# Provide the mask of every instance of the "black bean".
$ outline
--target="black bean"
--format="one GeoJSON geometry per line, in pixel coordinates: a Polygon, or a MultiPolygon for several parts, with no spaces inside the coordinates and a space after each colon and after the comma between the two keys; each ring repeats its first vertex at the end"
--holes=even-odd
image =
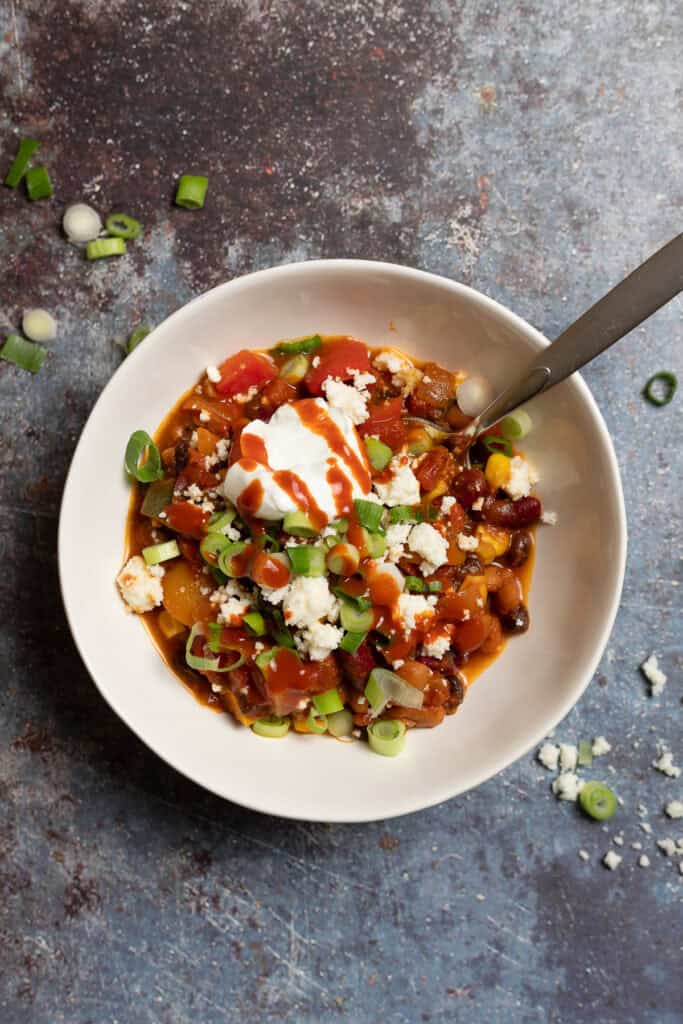
{"type": "Polygon", "coordinates": [[[526,632],[529,627],[529,614],[524,604],[520,604],[518,608],[504,616],[501,616],[501,621],[504,631],[511,634],[520,634],[526,632]]]}
{"type": "Polygon", "coordinates": [[[511,538],[510,547],[507,553],[507,561],[510,566],[515,567],[519,567],[527,561],[530,555],[532,546],[531,535],[526,531],[520,530],[513,533],[511,538]]]}

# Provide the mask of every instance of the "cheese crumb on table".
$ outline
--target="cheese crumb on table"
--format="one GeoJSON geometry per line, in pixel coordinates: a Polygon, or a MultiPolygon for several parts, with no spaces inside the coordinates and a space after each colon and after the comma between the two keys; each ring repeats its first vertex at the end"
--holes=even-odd
{"type": "Polygon", "coordinates": [[[588,861],[590,858],[589,852],[583,849],[578,850],[578,856],[584,861],[588,861]]]}
{"type": "Polygon", "coordinates": [[[659,696],[662,692],[667,682],[667,675],[659,668],[657,655],[651,654],[640,666],[641,671],[651,685],[651,696],[659,696]]]}
{"type": "Polygon", "coordinates": [[[615,870],[621,864],[623,857],[610,850],[603,856],[602,863],[610,870],[615,870]]]}
{"type": "Polygon", "coordinates": [[[645,868],[650,866],[650,859],[646,854],[642,854],[639,858],[638,862],[640,867],[645,868]]]}
{"type": "Polygon", "coordinates": [[[683,818],[683,801],[679,800],[673,800],[666,804],[664,810],[667,816],[672,819],[678,819],[683,818]]]}
{"type": "Polygon", "coordinates": [[[612,749],[611,745],[604,736],[597,736],[592,743],[592,753],[594,757],[602,756],[610,752],[612,749]]]}
{"type": "Polygon", "coordinates": [[[652,762],[654,768],[669,777],[674,778],[678,778],[681,774],[681,768],[673,764],[673,756],[670,750],[663,749],[658,759],[652,762]]]}
{"type": "Polygon", "coordinates": [[[165,571],[162,565],[148,566],[140,555],[131,557],[119,574],[116,579],[121,595],[128,607],[137,613],[144,613],[152,610],[163,602],[163,589],[161,581],[165,571]]]}
{"type": "Polygon", "coordinates": [[[551,771],[557,770],[559,762],[559,755],[560,751],[558,746],[550,743],[546,743],[542,745],[537,754],[537,759],[542,766],[551,771]]]}
{"type": "Polygon", "coordinates": [[[655,841],[658,847],[667,857],[671,857],[675,855],[677,851],[677,846],[675,842],[672,838],[667,837],[667,838],[655,841]]]}
{"type": "Polygon", "coordinates": [[[557,777],[552,784],[552,790],[558,799],[572,802],[576,802],[584,783],[574,772],[564,772],[557,777]]]}
{"type": "Polygon", "coordinates": [[[562,772],[573,772],[576,768],[578,760],[578,749],[575,745],[571,744],[560,743],[559,748],[559,754],[560,768],[562,772]]]}

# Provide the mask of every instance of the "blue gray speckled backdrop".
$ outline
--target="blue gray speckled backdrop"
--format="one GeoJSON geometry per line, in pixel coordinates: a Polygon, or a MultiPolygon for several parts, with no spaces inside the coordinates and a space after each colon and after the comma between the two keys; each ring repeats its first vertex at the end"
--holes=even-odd
{"type": "Polygon", "coordinates": [[[38,135],[57,190],[53,201],[30,204],[20,190],[0,194],[0,328],[7,333],[27,306],[45,305],[59,317],[60,334],[39,377],[0,367],[1,736],[0,751],[0,1018],[4,1024],[63,1024],[374,1021],[675,1023],[682,1021],[683,875],[655,846],[656,838],[683,833],[661,810],[683,787],[650,767],[660,740],[681,760],[681,638],[680,397],[663,412],[644,405],[638,391],[652,371],[681,368],[681,301],[674,302],[586,373],[612,434],[624,479],[630,529],[630,554],[621,611],[596,680],[557,733],[568,740],[604,733],[614,746],[606,771],[624,803],[609,829],[591,823],[550,795],[548,774],[528,756],[475,792],[417,816],[363,827],[303,825],[258,816],[209,796],[155,759],[103,704],[74,650],[58,597],[55,556],[58,503],[72,448],[92,404],[122,358],[116,343],[138,322],[156,322],[208,286],[253,269],[316,256],[356,255],[413,264],[475,285],[552,335],[634,265],[682,228],[682,8],[677,0],[475,2],[471,0],[242,0],[40,0],[0,0],[0,149],[5,166],[21,133],[38,135]],[[135,213],[145,224],[144,240],[116,263],[87,264],[59,236],[63,205],[78,198],[135,213]],[[209,201],[199,216],[171,207],[174,179],[187,169],[211,175],[209,201]],[[655,649],[670,680],[661,698],[650,698],[637,664],[655,649]],[[624,836],[622,865],[609,873],[599,861],[617,833],[624,836]]]}

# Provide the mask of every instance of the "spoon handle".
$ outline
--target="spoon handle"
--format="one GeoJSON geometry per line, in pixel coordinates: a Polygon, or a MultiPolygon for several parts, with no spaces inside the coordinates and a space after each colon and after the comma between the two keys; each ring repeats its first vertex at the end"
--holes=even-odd
{"type": "Polygon", "coordinates": [[[503,392],[482,412],[476,423],[477,433],[488,428],[533,396],[549,389],[589,362],[628,333],[683,290],[683,234],[679,234],[611,290],[565,330],[555,341],[536,355],[522,377],[503,392]]]}

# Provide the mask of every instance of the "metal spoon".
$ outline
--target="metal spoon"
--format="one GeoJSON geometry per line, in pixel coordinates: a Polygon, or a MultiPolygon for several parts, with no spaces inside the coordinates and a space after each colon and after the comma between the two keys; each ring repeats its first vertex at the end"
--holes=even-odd
{"type": "Polygon", "coordinates": [[[431,422],[414,417],[411,421],[421,423],[435,439],[454,441],[460,452],[465,453],[478,436],[534,396],[548,390],[585,365],[627,334],[683,290],[683,234],[679,234],[600,299],[553,342],[534,357],[521,375],[476,416],[463,431],[446,431],[431,422]]]}

